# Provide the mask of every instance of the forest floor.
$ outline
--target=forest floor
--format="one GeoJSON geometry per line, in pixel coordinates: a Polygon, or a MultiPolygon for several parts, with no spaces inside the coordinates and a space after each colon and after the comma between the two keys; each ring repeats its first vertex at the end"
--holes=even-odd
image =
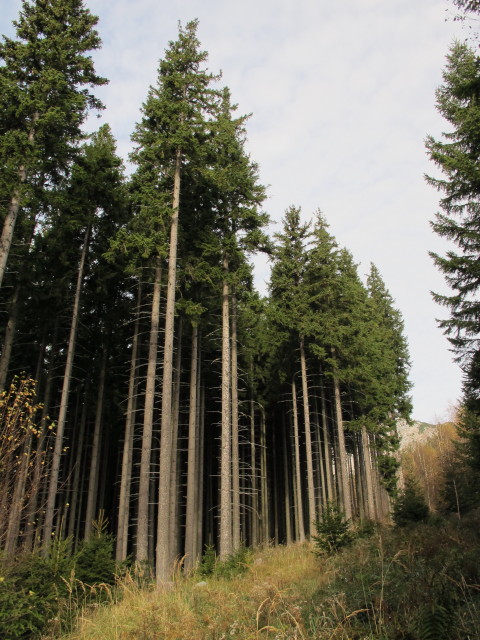
{"type": "Polygon", "coordinates": [[[231,577],[178,577],[169,590],[161,591],[153,587],[140,587],[131,577],[124,578],[110,601],[80,615],[77,631],[65,637],[69,640],[303,640],[444,640],[472,640],[480,637],[480,530],[478,513],[460,522],[453,520],[438,520],[399,531],[386,526],[367,538],[357,539],[353,545],[330,557],[318,557],[309,543],[258,549],[252,555],[245,572],[231,577]]]}
{"type": "Polygon", "coordinates": [[[117,603],[107,603],[80,616],[78,630],[67,636],[70,640],[204,640],[264,638],[305,638],[301,616],[302,607],[329,577],[312,552],[311,544],[259,548],[251,557],[246,571],[232,577],[178,577],[168,590],[160,591],[154,587],[140,588],[135,580],[128,577],[122,580],[119,588],[121,595],[117,603]]]}

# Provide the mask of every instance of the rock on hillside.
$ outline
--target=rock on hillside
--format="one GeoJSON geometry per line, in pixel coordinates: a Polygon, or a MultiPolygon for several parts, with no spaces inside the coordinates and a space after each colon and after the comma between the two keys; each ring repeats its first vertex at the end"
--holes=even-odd
{"type": "Polygon", "coordinates": [[[405,421],[402,420],[397,423],[397,427],[400,438],[400,449],[404,449],[412,444],[426,441],[434,435],[438,425],[435,425],[423,422],[417,421],[410,425],[405,421]]]}

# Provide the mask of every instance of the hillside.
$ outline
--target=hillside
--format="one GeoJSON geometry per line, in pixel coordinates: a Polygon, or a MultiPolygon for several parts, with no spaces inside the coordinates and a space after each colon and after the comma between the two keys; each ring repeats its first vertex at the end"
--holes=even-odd
{"type": "Polygon", "coordinates": [[[438,425],[428,423],[420,421],[414,421],[413,424],[408,424],[404,419],[397,422],[397,427],[400,438],[400,448],[404,449],[415,443],[424,442],[434,435],[435,435],[438,425]]]}
{"type": "Polygon", "coordinates": [[[309,543],[259,549],[247,561],[246,572],[231,577],[177,578],[170,590],[161,592],[153,588],[140,589],[130,578],[123,581],[119,590],[121,601],[113,605],[101,606],[80,618],[79,630],[64,640],[216,640],[231,638],[239,640],[275,639],[332,640],[351,638],[374,640],[425,640],[429,638],[455,640],[480,637],[480,594],[478,590],[480,559],[478,515],[472,515],[461,523],[445,520],[402,530],[380,529],[370,537],[358,537],[353,545],[330,557],[317,557],[309,543]]]}

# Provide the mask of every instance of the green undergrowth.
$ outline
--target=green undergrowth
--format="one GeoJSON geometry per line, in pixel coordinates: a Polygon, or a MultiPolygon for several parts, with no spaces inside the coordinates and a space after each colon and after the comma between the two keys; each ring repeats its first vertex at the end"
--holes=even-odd
{"type": "Polygon", "coordinates": [[[328,559],[325,566],[333,572],[333,578],[318,590],[303,610],[303,621],[306,628],[305,638],[318,638],[372,640],[466,640],[480,637],[480,530],[478,514],[472,514],[461,521],[435,518],[423,523],[400,528],[385,528],[369,538],[358,540],[335,557],[328,559]]]}
{"type": "Polygon", "coordinates": [[[196,573],[186,577],[179,572],[170,586],[160,591],[153,585],[140,585],[133,574],[128,574],[119,581],[111,601],[88,606],[79,614],[77,631],[61,637],[70,640],[244,640],[468,640],[480,637],[480,530],[478,513],[473,513],[461,520],[437,518],[403,527],[364,528],[349,545],[332,554],[319,555],[315,545],[309,543],[259,549],[253,553],[245,550],[225,563],[219,563],[212,550],[207,550],[202,563],[196,573]]]}
{"type": "Polygon", "coordinates": [[[113,601],[116,579],[125,568],[116,564],[113,558],[113,539],[105,530],[103,520],[95,523],[94,534],[75,551],[72,547],[72,539],[60,540],[53,543],[47,555],[37,552],[19,554],[12,560],[0,557],[0,640],[35,640],[47,632],[58,634],[76,625],[79,612],[91,606],[113,601]]]}

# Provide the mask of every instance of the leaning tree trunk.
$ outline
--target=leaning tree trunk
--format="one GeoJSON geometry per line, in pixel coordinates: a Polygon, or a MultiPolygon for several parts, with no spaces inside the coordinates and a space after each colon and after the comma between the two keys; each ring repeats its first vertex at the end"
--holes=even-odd
{"type": "MultiPolygon", "coordinates": [[[[0,287],[2,286],[3,280],[7,266],[8,257],[12,243],[15,226],[20,208],[22,193],[22,188],[27,179],[27,169],[24,163],[18,169],[18,181],[19,185],[14,191],[3,225],[2,234],[0,238],[0,287]]],[[[29,132],[28,137],[29,144],[33,144],[35,136],[34,128],[32,127],[29,132]]],[[[39,117],[39,113],[33,113],[33,126],[39,117]]]]}
{"type": "MultiPolygon", "coordinates": [[[[2,232],[0,239],[0,288],[2,285],[6,270],[6,266],[13,238],[14,231],[21,203],[21,190],[27,179],[27,169],[24,163],[18,168],[18,181],[19,185],[15,190],[10,202],[6,217],[5,216],[2,232]]],[[[38,120],[40,113],[34,112],[32,120],[32,126],[28,135],[28,143],[33,146],[35,136],[35,132],[34,128],[35,124],[38,120]]]]}
{"type": "Polygon", "coordinates": [[[129,382],[124,443],[122,458],[120,491],[118,513],[116,552],[116,558],[117,562],[122,562],[127,558],[129,513],[133,452],[133,440],[135,423],[137,384],[137,366],[139,343],[139,331],[142,290],[141,282],[139,281],[137,293],[137,299],[135,321],[133,334],[129,382]]]}
{"type": "Polygon", "coordinates": [[[20,303],[19,299],[20,291],[20,281],[15,286],[13,295],[10,306],[10,311],[8,320],[5,331],[5,335],[2,353],[0,359],[0,392],[4,390],[8,372],[10,360],[16,328],[20,303]]]}
{"type": "Polygon", "coordinates": [[[308,381],[307,377],[304,338],[300,339],[300,349],[301,371],[303,398],[304,416],[305,438],[307,473],[307,490],[309,510],[309,519],[308,530],[310,538],[315,532],[316,511],[315,494],[312,449],[310,415],[309,398],[308,381]]]}
{"type": "MultiPolygon", "coordinates": [[[[0,392],[4,389],[8,373],[11,354],[15,338],[16,329],[19,313],[22,289],[22,284],[24,284],[25,278],[23,274],[29,271],[28,258],[28,254],[33,244],[35,233],[36,217],[31,222],[31,227],[29,231],[29,240],[25,243],[24,248],[27,252],[27,256],[19,267],[19,271],[10,305],[9,316],[5,331],[4,343],[0,360],[0,392]]],[[[39,384],[39,372],[35,378],[39,384]]]]}
{"type": "Polygon", "coordinates": [[[229,286],[227,278],[228,274],[228,260],[224,256],[223,265],[224,275],[222,297],[222,371],[221,394],[221,445],[220,468],[220,514],[219,537],[219,556],[221,560],[225,560],[233,552],[232,527],[231,474],[231,365],[230,342],[229,286]]]}
{"type": "MultiPolygon", "coordinates": [[[[0,288],[2,285],[6,270],[6,266],[13,238],[14,230],[18,214],[20,208],[21,194],[20,188],[15,190],[12,198],[5,218],[1,236],[0,239],[0,288]]],[[[26,181],[26,170],[24,166],[21,166],[18,173],[21,185],[26,181]]]]}
{"type": "Polygon", "coordinates": [[[59,476],[63,447],[63,441],[68,405],[76,343],[80,312],[80,298],[89,244],[90,230],[90,225],[88,225],[85,233],[77,278],[71,326],[68,344],[66,362],[60,404],[59,414],[56,429],[56,435],[51,467],[43,534],[43,544],[45,556],[48,552],[52,541],[53,526],[55,511],[55,504],[58,491],[59,476]]]}
{"type": "Polygon", "coordinates": [[[136,562],[145,563],[149,558],[148,552],[149,510],[152,442],[156,376],[160,309],[161,281],[162,270],[160,255],[156,259],[154,284],[152,301],[147,373],[145,394],[141,457],[140,463],[136,539],[136,562]]]}
{"type": "Polygon", "coordinates": [[[181,167],[182,154],[180,149],[177,149],[174,182],[170,236],[166,306],[164,358],[163,363],[162,406],[160,456],[157,540],[156,555],[156,576],[158,585],[168,581],[173,569],[174,560],[171,556],[171,546],[169,525],[170,503],[170,479],[172,459],[172,389],[173,367],[174,325],[178,231],[179,214],[181,167]]]}

